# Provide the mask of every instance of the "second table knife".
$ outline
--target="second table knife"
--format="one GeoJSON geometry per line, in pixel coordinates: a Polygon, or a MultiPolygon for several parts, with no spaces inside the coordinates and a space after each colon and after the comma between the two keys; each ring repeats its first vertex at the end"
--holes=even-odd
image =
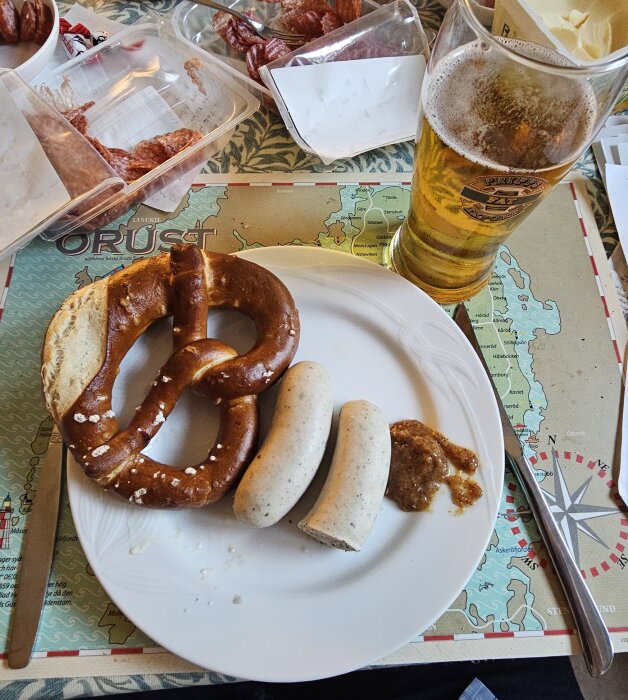
{"type": "Polygon", "coordinates": [[[463,304],[458,304],[454,314],[454,319],[469,341],[483,365],[496,397],[501,420],[506,453],[515,474],[520,482],[536,521],[537,526],[568,602],[581,643],[583,654],[589,673],[593,676],[600,676],[610,668],[613,658],[613,648],[609,633],[592,596],[563,538],[555,519],[536,479],[534,470],[523,452],[521,443],[509,419],[485,361],[466,308],[463,304]]]}
{"type": "Polygon", "coordinates": [[[15,596],[9,645],[7,655],[9,667],[15,669],[24,668],[30,661],[44,603],[52,563],[57,527],[63,466],[63,443],[57,428],[53,427],[46,456],[37,488],[35,499],[28,521],[28,527],[23,545],[21,563],[15,596]]]}

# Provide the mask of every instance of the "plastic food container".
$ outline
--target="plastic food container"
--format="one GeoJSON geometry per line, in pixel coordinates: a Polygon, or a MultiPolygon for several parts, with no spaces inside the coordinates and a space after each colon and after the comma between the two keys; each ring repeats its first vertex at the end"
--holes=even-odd
{"type": "MultiPolygon", "coordinates": [[[[46,239],[53,240],[80,227],[89,231],[107,224],[156,192],[186,177],[227,144],[236,125],[259,108],[259,101],[228,75],[221,63],[185,40],[175,37],[171,29],[149,23],[126,29],[45,76],[45,82],[35,86],[36,92],[59,111],[75,109],[94,102],[84,113],[87,123],[86,133],[109,148],[131,152],[137,145],[180,129],[200,132],[198,139],[133,181],[121,180],[119,168],[109,172],[119,183],[117,191],[100,192],[61,215],[41,236],[46,239]]],[[[64,174],[72,179],[72,172],[64,174]]]]}
{"type": "Polygon", "coordinates": [[[420,90],[429,53],[428,43],[416,9],[408,0],[395,0],[261,67],[260,75],[269,89],[290,134],[302,149],[315,154],[325,163],[346,159],[380,147],[413,139],[417,128],[420,90]]]}
{"type": "MultiPolygon", "coordinates": [[[[212,18],[216,11],[206,6],[185,0],[176,6],[172,14],[172,24],[175,34],[179,37],[187,40],[216,57],[240,74],[243,85],[261,100],[265,106],[273,108],[275,104],[268,88],[260,82],[255,81],[249,76],[245,62],[244,55],[235,51],[213,30],[212,18]]],[[[279,3],[262,0],[220,0],[221,4],[241,12],[253,10],[263,22],[272,26],[276,24],[282,8],[279,3]]],[[[361,17],[381,6],[373,0],[362,0],[361,17]]],[[[335,8],[335,0],[327,0],[331,6],[335,8]]]]}
{"type": "Polygon", "coordinates": [[[0,72],[0,179],[2,186],[0,193],[0,257],[4,257],[16,251],[58,219],[96,199],[114,196],[124,185],[101,157],[59,112],[38,96],[16,72],[7,70],[0,72]],[[71,158],[76,165],[76,177],[65,181],[58,173],[55,164],[71,158]]]}
{"type": "MultiPolygon", "coordinates": [[[[59,29],[59,10],[54,0],[42,0],[52,9],[53,21],[52,29],[45,42],[40,46],[33,42],[18,42],[14,44],[6,44],[0,41],[0,68],[15,69],[22,78],[28,82],[34,79],[47,68],[49,62],[54,53],[58,41],[59,29]]],[[[19,13],[24,0],[15,0],[14,4],[19,13]]]]}

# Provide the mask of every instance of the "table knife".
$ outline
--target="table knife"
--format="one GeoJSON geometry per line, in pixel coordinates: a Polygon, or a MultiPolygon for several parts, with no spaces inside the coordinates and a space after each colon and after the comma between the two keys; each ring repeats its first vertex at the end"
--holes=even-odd
{"type": "Polygon", "coordinates": [[[53,557],[58,520],[64,452],[62,439],[56,427],[53,427],[34,502],[28,518],[28,526],[23,545],[20,570],[15,596],[10,639],[7,656],[9,667],[15,669],[24,668],[30,661],[44,603],[53,557]]]}
{"type": "Polygon", "coordinates": [[[603,674],[610,668],[613,658],[613,648],[609,633],[582,575],[564,540],[557,523],[536,479],[534,470],[524,453],[519,439],[509,419],[485,361],[466,308],[463,304],[458,304],[454,314],[454,320],[467,338],[481,361],[491,384],[499,409],[507,459],[519,481],[535,518],[536,523],[569,605],[580,640],[586,665],[590,674],[595,677],[603,674]]]}

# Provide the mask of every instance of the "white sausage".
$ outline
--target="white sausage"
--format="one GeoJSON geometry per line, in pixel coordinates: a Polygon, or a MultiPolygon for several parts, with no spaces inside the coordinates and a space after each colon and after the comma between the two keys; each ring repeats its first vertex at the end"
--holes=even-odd
{"type": "Polygon", "coordinates": [[[319,497],[310,511],[298,525],[305,533],[327,545],[349,551],[359,551],[370,534],[384,497],[389,472],[391,453],[391,440],[388,422],[380,409],[368,401],[358,400],[344,404],[340,413],[337,440],[329,473],[319,497]]]}
{"type": "Polygon", "coordinates": [[[324,366],[314,362],[304,361],[294,365],[286,371],[279,387],[276,406],[269,432],[262,446],[246,471],[235,492],[234,511],[237,518],[256,527],[266,527],[274,524],[287,514],[301,497],[311,482],[321,462],[330,432],[333,413],[333,397],[331,380],[324,366]]]}

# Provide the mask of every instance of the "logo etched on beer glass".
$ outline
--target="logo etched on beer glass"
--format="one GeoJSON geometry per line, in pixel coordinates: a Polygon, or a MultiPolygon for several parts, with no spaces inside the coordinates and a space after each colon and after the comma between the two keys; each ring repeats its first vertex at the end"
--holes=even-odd
{"type": "Polygon", "coordinates": [[[545,189],[548,182],[538,177],[518,176],[486,176],[476,178],[463,188],[461,193],[462,211],[470,217],[479,221],[495,222],[511,218],[517,215],[530,206],[539,198],[545,189]]]}

